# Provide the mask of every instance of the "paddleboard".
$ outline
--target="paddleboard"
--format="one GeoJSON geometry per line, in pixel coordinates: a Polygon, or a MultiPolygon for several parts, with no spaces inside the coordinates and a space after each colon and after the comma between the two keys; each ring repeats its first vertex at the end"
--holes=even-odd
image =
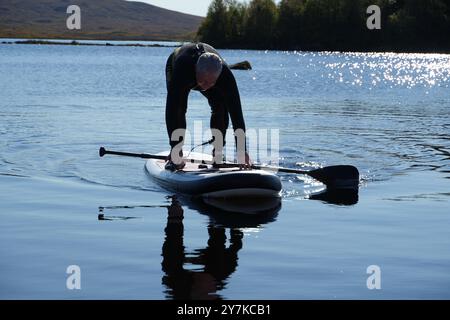
{"type": "MultiPolygon", "coordinates": [[[[272,172],[261,170],[241,170],[238,168],[214,168],[210,165],[200,165],[197,163],[187,163],[183,170],[173,171],[165,170],[165,160],[160,160],[151,159],[146,162],[145,167],[149,175],[160,185],[168,190],[185,194],[207,198],[225,198],[248,197],[279,197],[282,186],[279,177],[272,172]]],[[[189,154],[189,158],[201,161],[201,160],[212,161],[212,156],[206,154],[193,152],[189,154]]],[[[166,155],[170,152],[159,153],[159,155],[166,155]]]]}

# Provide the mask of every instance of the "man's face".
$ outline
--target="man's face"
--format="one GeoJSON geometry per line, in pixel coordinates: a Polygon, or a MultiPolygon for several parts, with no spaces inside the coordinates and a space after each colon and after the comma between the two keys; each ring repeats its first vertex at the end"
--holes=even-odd
{"type": "Polygon", "coordinates": [[[214,74],[205,72],[198,72],[196,73],[197,83],[198,85],[202,91],[205,91],[209,89],[214,86],[217,80],[217,78],[214,74]]]}

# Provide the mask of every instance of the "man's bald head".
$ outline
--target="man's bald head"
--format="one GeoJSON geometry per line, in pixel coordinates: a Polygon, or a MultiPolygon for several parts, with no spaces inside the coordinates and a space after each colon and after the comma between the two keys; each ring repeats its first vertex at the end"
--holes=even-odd
{"type": "Polygon", "coordinates": [[[196,75],[197,83],[202,90],[205,91],[209,89],[214,86],[222,71],[223,65],[222,59],[216,54],[207,52],[202,54],[198,59],[196,66],[196,75]]]}

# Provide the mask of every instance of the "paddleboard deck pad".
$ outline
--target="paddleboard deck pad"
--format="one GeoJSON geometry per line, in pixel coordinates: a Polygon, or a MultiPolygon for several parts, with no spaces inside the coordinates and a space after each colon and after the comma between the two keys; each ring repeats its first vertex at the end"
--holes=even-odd
{"type": "MultiPolygon", "coordinates": [[[[279,197],[282,186],[279,177],[272,172],[261,170],[241,170],[238,168],[214,168],[210,165],[199,167],[199,163],[187,163],[183,170],[171,171],[165,169],[165,160],[159,160],[151,159],[146,162],[145,167],[149,175],[160,185],[168,190],[185,194],[196,196],[201,196],[207,198],[263,197],[279,197]]],[[[201,161],[201,160],[212,161],[212,156],[205,154],[193,152],[189,154],[189,158],[201,161]]],[[[163,152],[158,155],[167,155],[169,152],[163,152]]]]}

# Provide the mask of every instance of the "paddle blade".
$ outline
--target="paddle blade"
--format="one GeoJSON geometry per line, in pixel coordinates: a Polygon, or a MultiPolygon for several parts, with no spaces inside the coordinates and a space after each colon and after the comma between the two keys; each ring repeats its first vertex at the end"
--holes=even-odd
{"type": "Polygon", "coordinates": [[[353,166],[345,165],[339,165],[335,166],[330,166],[314,170],[308,172],[308,175],[321,182],[325,184],[327,188],[334,189],[353,189],[358,188],[359,184],[359,172],[357,168],[353,166]]]}

